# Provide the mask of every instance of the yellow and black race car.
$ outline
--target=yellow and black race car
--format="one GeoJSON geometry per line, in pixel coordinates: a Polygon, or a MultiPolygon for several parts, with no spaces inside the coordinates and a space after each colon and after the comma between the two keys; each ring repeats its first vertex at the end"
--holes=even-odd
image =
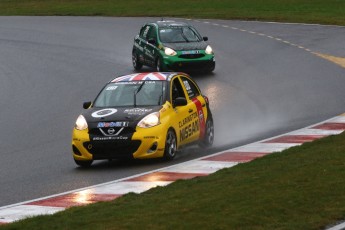
{"type": "Polygon", "coordinates": [[[118,77],[107,83],[93,102],[85,102],[83,106],[85,110],[78,118],[74,127],[72,141],[73,157],[77,165],[84,167],[90,166],[94,160],[130,158],[142,159],[162,157],[169,160],[174,158],[178,149],[184,145],[194,143],[198,144],[202,147],[208,147],[213,144],[214,136],[214,127],[212,115],[210,110],[208,98],[202,94],[196,83],[186,73],[169,73],[153,72],[151,73],[137,73],[118,77]]]}

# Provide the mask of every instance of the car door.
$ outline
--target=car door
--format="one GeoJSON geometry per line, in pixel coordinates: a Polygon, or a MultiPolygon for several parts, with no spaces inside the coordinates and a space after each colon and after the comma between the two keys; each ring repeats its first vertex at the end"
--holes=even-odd
{"type": "Polygon", "coordinates": [[[145,64],[147,64],[145,60],[144,51],[147,42],[146,40],[147,34],[150,28],[150,26],[148,25],[144,25],[141,29],[139,35],[136,36],[134,40],[134,49],[138,58],[139,62],[145,64]]]}
{"type": "Polygon", "coordinates": [[[198,121],[192,121],[195,122],[195,129],[198,130],[193,132],[190,136],[190,140],[193,141],[200,139],[203,139],[206,129],[206,119],[208,114],[207,113],[207,107],[205,99],[201,94],[200,90],[194,81],[186,77],[181,76],[181,79],[183,83],[184,88],[185,88],[188,100],[188,106],[193,110],[192,113],[196,113],[198,118],[194,118],[198,121]]]}
{"type": "Polygon", "coordinates": [[[185,84],[181,81],[180,77],[176,77],[172,82],[171,91],[172,104],[175,105],[174,100],[177,98],[185,98],[186,102],[186,105],[174,107],[175,114],[177,125],[176,131],[179,144],[182,145],[187,144],[199,139],[200,130],[199,117],[198,111],[193,100],[191,100],[187,94],[187,90],[185,88],[185,84]]]}
{"type": "Polygon", "coordinates": [[[144,49],[144,53],[145,63],[146,63],[151,66],[154,67],[156,66],[156,58],[158,53],[157,46],[157,30],[155,26],[153,25],[149,25],[149,29],[147,31],[145,39],[146,39],[146,43],[144,49]]]}

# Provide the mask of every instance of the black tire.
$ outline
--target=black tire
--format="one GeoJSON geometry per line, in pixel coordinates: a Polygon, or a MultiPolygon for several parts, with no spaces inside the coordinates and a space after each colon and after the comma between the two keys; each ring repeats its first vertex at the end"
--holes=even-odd
{"type": "Polygon", "coordinates": [[[207,71],[210,73],[212,73],[215,69],[215,62],[214,65],[207,71]]]}
{"type": "Polygon", "coordinates": [[[163,158],[167,160],[171,160],[176,156],[177,148],[177,141],[175,132],[171,129],[169,129],[167,133],[165,144],[164,154],[163,158]]]}
{"type": "Polygon", "coordinates": [[[162,67],[160,58],[158,58],[156,62],[156,68],[157,72],[163,72],[164,71],[162,67]]]}
{"type": "Polygon", "coordinates": [[[136,53],[135,52],[134,50],[132,53],[132,63],[135,70],[140,70],[142,68],[143,64],[139,62],[141,61],[138,60],[138,57],[136,53]]]}
{"type": "Polygon", "coordinates": [[[209,117],[206,122],[205,126],[205,135],[203,139],[199,142],[199,146],[202,148],[207,148],[212,146],[214,141],[214,125],[212,117],[209,117]]]}
{"type": "Polygon", "coordinates": [[[93,162],[93,160],[78,160],[74,159],[75,162],[78,166],[86,168],[90,167],[93,162]]]}

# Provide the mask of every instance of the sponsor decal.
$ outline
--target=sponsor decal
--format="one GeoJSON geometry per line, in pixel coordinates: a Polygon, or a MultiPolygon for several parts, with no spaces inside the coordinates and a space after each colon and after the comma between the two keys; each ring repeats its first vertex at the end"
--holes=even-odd
{"type": "Polygon", "coordinates": [[[139,46],[141,45],[137,43],[134,43],[134,46],[142,52],[143,52],[143,47],[139,46]]]}
{"type": "Polygon", "coordinates": [[[97,124],[97,128],[103,128],[118,127],[128,127],[129,123],[130,122],[100,122],[97,124]]]}
{"type": "Polygon", "coordinates": [[[194,134],[195,133],[199,131],[199,117],[197,112],[195,112],[190,115],[184,118],[183,120],[179,121],[180,135],[180,141],[182,141],[188,138],[194,134]]]}
{"type": "Polygon", "coordinates": [[[199,112],[199,119],[201,123],[204,119],[204,115],[202,110],[197,111],[199,112]]]}
{"type": "Polygon", "coordinates": [[[116,136],[118,135],[123,131],[124,127],[121,128],[117,130],[119,131],[117,131],[113,128],[107,128],[109,129],[105,132],[102,128],[99,128],[100,132],[105,136],[116,136]]]}
{"type": "Polygon", "coordinates": [[[143,115],[151,111],[152,111],[152,109],[140,108],[133,108],[131,109],[127,109],[123,112],[126,113],[128,113],[130,115],[143,115]]]}
{"type": "Polygon", "coordinates": [[[154,59],[154,54],[153,56],[154,52],[153,50],[151,53],[151,50],[145,47],[144,49],[144,53],[149,57],[153,59],[154,59]]]}
{"type": "Polygon", "coordinates": [[[196,119],[198,116],[197,112],[195,112],[191,114],[183,119],[184,120],[179,121],[179,126],[180,128],[196,119]]]}
{"type": "Polygon", "coordinates": [[[113,128],[109,128],[108,131],[107,131],[109,135],[114,135],[115,131],[115,129],[113,128]]]}
{"type": "Polygon", "coordinates": [[[115,88],[118,88],[118,86],[110,86],[106,88],[107,91],[111,91],[110,90],[112,91],[117,89],[115,88]]]}
{"type": "Polygon", "coordinates": [[[144,139],[159,139],[155,136],[144,136],[144,139]]]}
{"type": "Polygon", "coordinates": [[[188,138],[194,134],[195,133],[199,131],[199,121],[197,120],[193,121],[195,122],[190,123],[181,129],[180,130],[180,141],[182,141],[188,138]]]}
{"type": "Polygon", "coordinates": [[[150,28],[151,27],[147,26],[146,27],[143,33],[143,37],[146,37],[148,32],[150,28]]]}
{"type": "Polygon", "coordinates": [[[192,89],[188,81],[184,80],[183,82],[188,94],[190,98],[194,96],[194,94],[192,89]]]}
{"type": "Polygon", "coordinates": [[[104,109],[97,111],[96,111],[91,114],[93,116],[91,117],[99,118],[108,116],[113,114],[117,112],[117,109],[107,108],[109,109],[104,109]]]}
{"type": "Polygon", "coordinates": [[[115,140],[127,140],[128,138],[129,137],[121,136],[108,136],[104,137],[93,137],[92,140],[95,141],[100,141],[115,140]]]}
{"type": "Polygon", "coordinates": [[[192,50],[190,51],[183,51],[180,53],[185,54],[198,54],[201,52],[198,50],[192,50]]]}
{"type": "Polygon", "coordinates": [[[191,88],[188,81],[184,80],[183,82],[187,91],[190,91],[191,89],[191,88]]]}
{"type": "Polygon", "coordinates": [[[196,99],[198,98],[193,98],[192,100],[193,102],[196,106],[198,113],[200,128],[200,133],[199,138],[204,138],[206,130],[206,128],[204,116],[203,108],[201,104],[200,100],[196,99]]]}

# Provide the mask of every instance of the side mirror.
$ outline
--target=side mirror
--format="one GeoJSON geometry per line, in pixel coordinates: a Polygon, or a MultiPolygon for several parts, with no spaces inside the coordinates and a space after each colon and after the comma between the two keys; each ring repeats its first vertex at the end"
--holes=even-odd
{"type": "Polygon", "coordinates": [[[148,42],[149,44],[156,45],[157,43],[155,39],[151,38],[148,40],[148,42]]]}
{"type": "Polygon", "coordinates": [[[203,39],[204,41],[208,41],[208,37],[203,37],[203,39]]]}
{"type": "Polygon", "coordinates": [[[87,102],[84,102],[83,104],[83,108],[86,109],[90,108],[90,107],[92,103],[91,101],[87,102]]]}
{"type": "Polygon", "coordinates": [[[187,105],[187,100],[183,97],[178,97],[175,99],[174,106],[183,106],[187,105]]]}

